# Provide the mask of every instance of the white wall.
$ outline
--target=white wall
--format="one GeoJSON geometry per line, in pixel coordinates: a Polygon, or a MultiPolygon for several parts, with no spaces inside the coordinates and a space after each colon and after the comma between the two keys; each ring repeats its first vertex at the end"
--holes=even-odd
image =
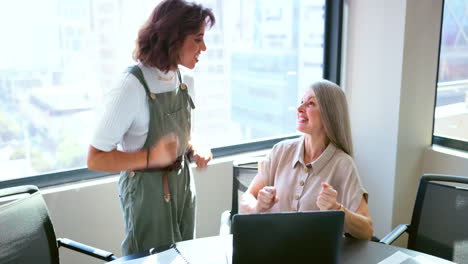
{"type": "Polygon", "coordinates": [[[411,216],[419,178],[424,173],[431,172],[446,173],[455,172],[459,175],[467,175],[467,159],[436,152],[429,148],[431,143],[440,28],[443,1],[435,0],[347,0],[348,21],[345,52],[346,56],[344,87],[349,97],[357,164],[364,182],[370,191],[370,207],[374,220],[375,231],[378,236],[382,236],[395,226],[402,223],[409,223],[411,216]]]}
{"type": "Polygon", "coordinates": [[[369,192],[369,201],[370,209],[374,219],[376,234],[380,236],[390,229],[392,216],[392,210],[381,210],[393,208],[393,196],[395,181],[396,161],[398,138],[398,129],[401,79],[404,37],[405,2],[401,0],[392,1],[378,0],[351,0],[346,3],[348,8],[346,62],[346,81],[343,85],[348,97],[349,103],[356,162],[362,178],[369,192]]]}
{"type": "Polygon", "coordinates": [[[434,112],[435,92],[438,68],[438,52],[442,14],[443,1],[437,0],[407,0],[406,9],[405,37],[401,89],[399,123],[397,160],[393,209],[393,226],[403,223],[409,223],[411,217],[419,179],[423,172],[423,158],[426,147],[431,145],[434,112]]]}

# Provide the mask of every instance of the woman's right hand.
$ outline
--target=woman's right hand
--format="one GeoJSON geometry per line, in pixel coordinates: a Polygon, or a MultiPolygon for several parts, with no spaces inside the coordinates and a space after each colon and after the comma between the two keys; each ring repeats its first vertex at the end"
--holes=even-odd
{"type": "Polygon", "coordinates": [[[256,211],[259,212],[263,212],[269,209],[276,203],[280,200],[276,196],[276,188],[273,186],[266,186],[259,190],[257,197],[256,211]]]}
{"type": "Polygon", "coordinates": [[[166,167],[172,164],[177,158],[177,154],[179,143],[177,136],[175,134],[171,133],[160,138],[158,142],[150,148],[149,153],[148,166],[149,168],[154,167],[166,167]]]}

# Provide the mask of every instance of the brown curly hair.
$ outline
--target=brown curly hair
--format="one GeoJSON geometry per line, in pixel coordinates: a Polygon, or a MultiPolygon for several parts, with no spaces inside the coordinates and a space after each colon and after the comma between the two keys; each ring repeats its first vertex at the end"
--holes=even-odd
{"type": "Polygon", "coordinates": [[[209,25],[210,29],[215,23],[215,18],[211,9],[205,8],[200,4],[193,3],[189,3],[183,0],[166,0],[157,5],[144,25],[140,28],[136,42],[136,47],[133,53],[133,58],[148,67],[155,67],[164,72],[177,68],[179,60],[179,52],[187,35],[194,34],[198,32],[204,25],[209,25]]]}

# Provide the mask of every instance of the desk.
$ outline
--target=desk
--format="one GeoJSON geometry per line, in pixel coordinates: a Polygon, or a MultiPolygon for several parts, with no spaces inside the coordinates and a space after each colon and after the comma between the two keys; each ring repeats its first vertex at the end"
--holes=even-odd
{"type": "MultiPolygon", "coordinates": [[[[436,264],[454,264],[452,262],[436,257],[415,251],[370,241],[359,240],[351,238],[344,238],[342,252],[342,264],[376,264],[399,251],[412,257],[422,256],[427,260],[436,264]]],[[[198,239],[180,242],[176,244],[177,248],[186,259],[192,264],[231,264],[230,256],[232,255],[232,235],[217,236],[198,239]]],[[[111,262],[108,264],[168,264],[178,257],[173,251],[172,255],[165,251],[148,257],[149,252],[145,252],[125,257],[111,262]]],[[[407,260],[401,264],[415,264],[419,262],[407,260]]],[[[185,263],[184,259],[180,259],[173,263],[185,263]]]]}

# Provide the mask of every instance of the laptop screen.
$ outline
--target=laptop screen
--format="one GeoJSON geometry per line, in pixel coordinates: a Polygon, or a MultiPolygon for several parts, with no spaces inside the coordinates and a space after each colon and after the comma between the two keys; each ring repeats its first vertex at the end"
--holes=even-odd
{"type": "Polygon", "coordinates": [[[294,263],[304,261],[318,263],[338,263],[340,254],[343,235],[344,212],[340,211],[315,211],[313,212],[275,213],[253,214],[239,214],[234,216],[232,224],[233,242],[233,264],[258,263],[294,263]]]}

